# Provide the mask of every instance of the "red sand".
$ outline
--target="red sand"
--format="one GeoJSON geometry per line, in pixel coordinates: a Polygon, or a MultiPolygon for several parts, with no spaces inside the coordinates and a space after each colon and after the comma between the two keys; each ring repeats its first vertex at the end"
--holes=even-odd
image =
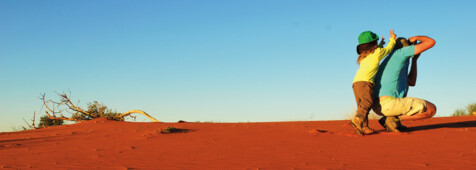
{"type": "Polygon", "coordinates": [[[88,168],[143,169],[409,169],[471,169],[476,167],[476,117],[455,117],[435,118],[419,121],[402,122],[412,130],[407,133],[385,133],[375,119],[369,124],[380,133],[366,136],[355,136],[347,121],[270,122],[266,123],[142,123],[109,121],[101,119],[70,125],[18,132],[0,133],[0,168],[49,168],[84,169],[88,168]],[[170,126],[185,130],[179,133],[161,134],[157,132],[170,126]]]}

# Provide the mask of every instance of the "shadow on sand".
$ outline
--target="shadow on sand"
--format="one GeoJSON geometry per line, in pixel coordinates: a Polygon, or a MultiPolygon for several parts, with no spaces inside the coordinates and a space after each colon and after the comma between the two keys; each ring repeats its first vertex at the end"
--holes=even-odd
{"type": "Polygon", "coordinates": [[[460,122],[446,123],[440,124],[426,125],[422,126],[408,127],[408,132],[419,131],[435,129],[442,128],[461,128],[476,127],[476,121],[463,121],[465,122],[460,122]]]}

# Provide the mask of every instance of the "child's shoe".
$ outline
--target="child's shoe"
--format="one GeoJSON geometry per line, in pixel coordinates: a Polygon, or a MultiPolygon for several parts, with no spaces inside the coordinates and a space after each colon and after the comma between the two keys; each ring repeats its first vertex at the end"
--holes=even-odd
{"type": "Polygon", "coordinates": [[[363,123],[362,129],[363,133],[367,135],[370,134],[374,133],[374,130],[368,126],[368,118],[366,118],[363,123]]]}
{"type": "Polygon", "coordinates": [[[351,121],[350,124],[355,130],[355,133],[358,135],[364,135],[363,128],[362,130],[363,126],[364,119],[356,115],[351,121]]]}

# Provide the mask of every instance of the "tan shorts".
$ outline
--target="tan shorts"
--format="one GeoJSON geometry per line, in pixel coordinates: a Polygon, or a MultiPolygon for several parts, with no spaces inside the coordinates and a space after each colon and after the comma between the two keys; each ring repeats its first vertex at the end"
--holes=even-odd
{"type": "Polygon", "coordinates": [[[426,101],[422,99],[410,97],[406,97],[402,98],[389,98],[385,100],[374,104],[373,109],[377,114],[387,116],[395,116],[406,115],[411,116],[415,114],[425,112],[426,110],[426,101]]]}

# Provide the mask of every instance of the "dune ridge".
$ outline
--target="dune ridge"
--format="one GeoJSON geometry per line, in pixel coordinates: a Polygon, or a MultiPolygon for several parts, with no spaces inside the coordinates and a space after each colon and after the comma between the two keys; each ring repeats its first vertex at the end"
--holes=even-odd
{"type": "Polygon", "coordinates": [[[52,168],[75,169],[98,168],[131,169],[297,169],[404,169],[412,168],[436,169],[469,169],[476,166],[476,116],[467,116],[463,117],[441,117],[418,121],[403,122],[411,131],[404,133],[385,133],[376,120],[370,120],[370,126],[377,130],[377,134],[365,136],[356,136],[346,120],[331,121],[269,122],[247,123],[153,123],[122,122],[99,119],[68,125],[25,131],[0,133],[0,168],[52,168]],[[179,132],[166,134],[159,132],[169,127],[176,127],[179,132]]]}

